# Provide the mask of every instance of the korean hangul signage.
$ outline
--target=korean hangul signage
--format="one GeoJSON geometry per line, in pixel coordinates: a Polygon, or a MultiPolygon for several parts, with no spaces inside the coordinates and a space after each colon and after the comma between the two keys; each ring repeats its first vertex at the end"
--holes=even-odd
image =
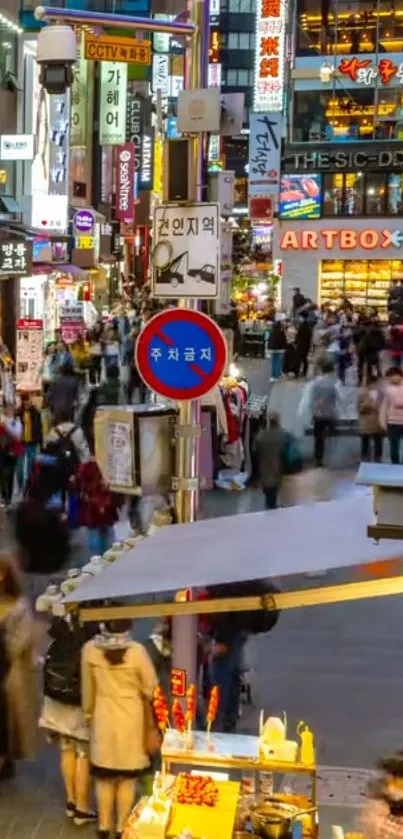
{"type": "Polygon", "coordinates": [[[86,125],[87,103],[88,65],[87,60],[79,55],[73,69],[74,76],[71,92],[70,142],[70,146],[84,146],[86,143],[86,125]]]}
{"type": "Polygon", "coordinates": [[[171,695],[174,697],[184,697],[186,694],[187,679],[186,674],[186,670],[178,668],[172,668],[170,680],[171,684],[171,695]]]}
{"type": "Polygon", "coordinates": [[[29,276],[32,272],[32,252],[33,248],[32,243],[33,242],[15,238],[13,239],[0,239],[0,277],[19,276],[29,276]]]}
{"type": "Polygon", "coordinates": [[[162,97],[168,97],[170,88],[169,81],[169,56],[162,54],[156,53],[153,55],[152,70],[152,89],[155,94],[159,89],[162,97]]]}
{"type": "Polygon", "coordinates": [[[258,196],[262,197],[273,196],[277,197],[280,183],[281,151],[282,117],[281,113],[253,113],[250,118],[248,191],[249,199],[258,196]]]}
{"type": "Polygon", "coordinates": [[[99,36],[87,34],[85,37],[85,59],[108,62],[124,62],[145,65],[151,64],[151,43],[147,40],[138,40],[128,37],[121,37],[117,35],[112,36],[103,34],[99,36]]]}
{"type": "Polygon", "coordinates": [[[227,349],[225,338],[222,331],[212,319],[198,311],[182,309],[168,309],[151,318],[140,333],[136,345],[136,363],[138,371],[149,388],[164,397],[176,400],[189,400],[199,398],[213,389],[219,381],[226,367],[227,349]]]}
{"type": "Polygon", "coordinates": [[[160,298],[194,297],[199,298],[214,298],[218,296],[220,269],[220,220],[219,205],[215,203],[200,203],[183,206],[174,204],[158,205],[154,211],[154,246],[152,254],[152,267],[153,295],[160,298]]]}
{"type": "Polygon", "coordinates": [[[255,70],[254,93],[254,110],[259,112],[272,111],[283,111],[284,76],[285,64],[285,37],[287,10],[286,0],[257,0],[256,15],[255,70]]]}
{"type": "Polygon", "coordinates": [[[32,392],[41,391],[42,387],[41,374],[41,370],[43,358],[43,320],[22,319],[17,321],[16,362],[16,384],[17,390],[21,391],[32,392]]]}
{"type": "Polygon", "coordinates": [[[370,58],[361,59],[356,56],[342,58],[337,68],[339,73],[345,75],[353,82],[367,86],[372,86],[378,77],[382,85],[389,85],[392,80],[403,84],[403,62],[395,63],[395,61],[388,57],[382,57],[376,63],[370,58]]]}
{"type": "Polygon", "coordinates": [[[134,186],[135,164],[135,147],[134,143],[130,142],[117,147],[116,154],[116,202],[115,215],[118,221],[128,224],[132,224],[134,220],[134,186]]]}
{"type": "Polygon", "coordinates": [[[100,145],[118,145],[124,143],[126,138],[126,107],[127,85],[127,64],[104,61],[101,64],[100,97],[100,117],[99,140],[100,145]]]}

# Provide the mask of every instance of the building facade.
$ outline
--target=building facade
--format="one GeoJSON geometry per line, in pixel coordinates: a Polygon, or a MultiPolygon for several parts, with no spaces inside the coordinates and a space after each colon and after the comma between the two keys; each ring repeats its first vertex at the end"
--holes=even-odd
{"type": "Polygon", "coordinates": [[[354,0],[296,0],[292,25],[292,43],[296,46],[292,66],[287,125],[287,140],[284,147],[279,213],[274,240],[275,255],[283,260],[284,304],[288,303],[295,285],[318,303],[337,306],[345,293],[356,307],[376,307],[381,315],[386,315],[387,292],[391,281],[403,279],[403,154],[403,3],[378,0],[369,2],[354,0]]]}

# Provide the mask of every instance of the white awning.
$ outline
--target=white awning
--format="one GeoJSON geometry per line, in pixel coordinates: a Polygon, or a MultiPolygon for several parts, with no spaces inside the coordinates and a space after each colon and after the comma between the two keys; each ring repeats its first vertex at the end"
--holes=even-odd
{"type": "Polygon", "coordinates": [[[153,536],[139,543],[137,547],[127,552],[95,578],[84,583],[65,599],[69,602],[76,602],[151,595],[218,584],[277,577],[326,569],[345,568],[379,561],[397,556],[396,542],[386,540],[377,545],[365,535],[373,517],[371,492],[365,493],[343,499],[284,508],[269,512],[255,513],[210,519],[190,524],[163,527],[153,536]]]}

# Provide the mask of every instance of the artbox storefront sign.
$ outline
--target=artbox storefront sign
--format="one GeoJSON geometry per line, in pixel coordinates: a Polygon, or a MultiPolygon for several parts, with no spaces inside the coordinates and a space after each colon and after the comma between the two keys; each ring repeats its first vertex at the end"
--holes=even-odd
{"type": "Polygon", "coordinates": [[[284,75],[285,51],[285,35],[287,11],[287,5],[286,0],[257,0],[256,9],[255,69],[254,96],[254,110],[259,112],[272,111],[283,111],[284,75]]]}
{"type": "Polygon", "coordinates": [[[403,224],[401,228],[387,229],[389,228],[375,229],[371,228],[357,229],[340,228],[336,229],[331,228],[315,230],[303,229],[286,229],[280,232],[280,250],[326,250],[331,251],[335,249],[349,251],[356,249],[371,251],[376,249],[391,250],[399,250],[403,248],[403,224]]]}
{"type": "Polygon", "coordinates": [[[127,63],[101,62],[100,100],[100,118],[99,141],[100,145],[118,145],[124,143],[126,138],[126,108],[127,86],[127,63]]]}
{"type": "Polygon", "coordinates": [[[280,179],[281,153],[282,115],[278,113],[254,114],[250,118],[248,191],[249,197],[274,195],[278,194],[280,179]]]}
{"type": "Polygon", "coordinates": [[[130,224],[134,222],[134,185],[135,163],[135,148],[134,143],[128,143],[117,147],[116,174],[116,207],[115,214],[117,219],[123,223],[130,224]]]}

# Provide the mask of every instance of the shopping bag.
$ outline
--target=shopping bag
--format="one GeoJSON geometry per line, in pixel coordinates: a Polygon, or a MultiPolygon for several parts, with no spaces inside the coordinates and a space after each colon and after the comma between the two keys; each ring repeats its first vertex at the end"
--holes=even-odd
{"type": "Polygon", "coordinates": [[[290,436],[285,444],[283,454],[283,471],[285,475],[292,475],[302,471],[303,461],[302,456],[295,438],[290,436]]]}

